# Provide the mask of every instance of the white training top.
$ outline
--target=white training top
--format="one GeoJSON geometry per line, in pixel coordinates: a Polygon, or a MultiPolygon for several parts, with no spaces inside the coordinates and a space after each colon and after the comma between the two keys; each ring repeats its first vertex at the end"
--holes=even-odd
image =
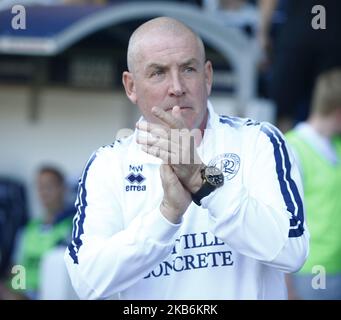
{"type": "Polygon", "coordinates": [[[191,203],[184,215],[181,223],[176,225],[169,222],[161,213],[159,209],[163,194],[159,170],[161,160],[144,153],[136,142],[136,131],[132,136],[99,149],[93,154],[86,165],[79,184],[78,198],[76,202],[77,213],[73,222],[73,239],[65,254],[65,260],[74,288],[82,299],[107,299],[118,293],[120,299],[285,299],[287,295],[283,272],[296,272],[305,262],[308,252],[309,235],[304,220],[304,209],[302,201],[302,187],[298,170],[282,134],[269,123],[257,123],[252,120],[216,115],[208,102],[209,119],[203,140],[198,148],[198,153],[205,164],[215,165],[222,169],[225,177],[224,185],[203,199],[201,207],[191,203]]]}

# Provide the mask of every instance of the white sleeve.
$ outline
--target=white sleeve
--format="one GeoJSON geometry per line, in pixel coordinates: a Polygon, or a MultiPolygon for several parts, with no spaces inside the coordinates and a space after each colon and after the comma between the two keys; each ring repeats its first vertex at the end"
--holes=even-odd
{"type": "Polygon", "coordinates": [[[248,156],[252,158],[252,164],[243,174],[248,176],[237,176],[225,182],[223,186],[201,200],[202,205],[209,210],[211,231],[238,252],[285,272],[294,272],[302,267],[307,257],[309,249],[309,235],[304,219],[304,208],[302,199],[303,191],[300,175],[290,150],[287,145],[282,134],[276,128],[269,124],[262,124],[256,141],[254,149],[250,149],[248,156]]]}
{"type": "Polygon", "coordinates": [[[100,149],[90,159],[85,168],[79,183],[78,196],[76,203],[77,212],[74,218],[72,240],[65,253],[65,260],[73,286],[80,298],[85,299],[107,299],[124,290],[148,274],[153,267],[168,255],[174,244],[173,238],[180,225],[171,224],[160,212],[158,207],[151,212],[143,212],[143,207],[139,214],[126,226],[124,226],[122,209],[118,200],[117,189],[120,184],[115,181],[112,171],[120,169],[120,165],[113,163],[113,158],[106,157],[106,150],[100,149]]]}

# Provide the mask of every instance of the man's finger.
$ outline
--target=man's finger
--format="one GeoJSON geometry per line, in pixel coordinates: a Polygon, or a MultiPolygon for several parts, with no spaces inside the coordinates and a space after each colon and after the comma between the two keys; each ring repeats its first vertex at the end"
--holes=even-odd
{"type": "Polygon", "coordinates": [[[171,153],[164,150],[156,146],[150,146],[148,147],[142,144],[141,149],[145,152],[162,160],[163,160],[164,163],[171,163],[172,155],[171,153]]]}
{"type": "Polygon", "coordinates": [[[145,121],[140,121],[136,123],[136,128],[141,131],[148,132],[152,134],[157,137],[158,136],[165,138],[168,138],[169,136],[169,128],[166,127],[159,124],[150,123],[145,121]]]}
{"type": "MultiPolygon", "coordinates": [[[[172,114],[165,111],[160,108],[156,107],[153,107],[151,111],[152,111],[153,115],[163,122],[169,127],[173,129],[180,129],[184,127],[185,125],[183,120],[181,119],[183,118],[175,117],[172,114]]],[[[181,109],[178,106],[179,110],[181,109]]]]}
{"type": "Polygon", "coordinates": [[[179,123],[180,127],[179,126],[180,130],[182,128],[186,128],[186,127],[185,123],[181,114],[181,110],[179,106],[174,106],[172,110],[172,117],[179,123]]]}
{"type": "Polygon", "coordinates": [[[137,136],[136,138],[136,142],[141,145],[144,145],[148,147],[154,146],[159,148],[167,152],[172,153],[178,153],[179,151],[179,145],[170,140],[165,139],[161,137],[155,137],[151,135],[147,135],[149,136],[137,136]]]}

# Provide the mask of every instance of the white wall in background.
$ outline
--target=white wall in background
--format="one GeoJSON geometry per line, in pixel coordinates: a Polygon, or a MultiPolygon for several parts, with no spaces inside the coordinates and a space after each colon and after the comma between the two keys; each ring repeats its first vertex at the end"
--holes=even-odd
{"type": "Polygon", "coordinates": [[[19,179],[25,183],[29,192],[29,197],[31,212],[35,215],[39,215],[41,211],[37,199],[34,182],[35,174],[38,167],[43,164],[51,164],[60,167],[71,181],[77,180],[88,158],[100,146],[112,143],[115,139],[117,131],[126,127],[133,127],[139,116],[137,109],[128,100],[122,91],[118,93],[86,91],[74,91],[63,89],[47,89],[42,92],[41,99],[41,104],[38,121],[32,122],[29,118],[29,112],[28,101],[29,93],[27,89],[22,87],[0,87],[0,176],[7,176],[19,179]]]}

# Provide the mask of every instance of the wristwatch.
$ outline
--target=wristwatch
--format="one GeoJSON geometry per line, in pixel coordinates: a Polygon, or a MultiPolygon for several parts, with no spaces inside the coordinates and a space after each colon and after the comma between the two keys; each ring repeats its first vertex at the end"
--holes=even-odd
{"type": "Polygon", "coordinates": [[[224,184],[224,178],[223,174],[221,170],[214,166],[205,166],[201,171],[201,175],[203,182],[202,186],[201,187],[197,192],[193,193],[192,194],[192,198],[193,202],[199,206],[201,206],[201,199],[207,196],[216,189],[220,187],[224,184]]]}

